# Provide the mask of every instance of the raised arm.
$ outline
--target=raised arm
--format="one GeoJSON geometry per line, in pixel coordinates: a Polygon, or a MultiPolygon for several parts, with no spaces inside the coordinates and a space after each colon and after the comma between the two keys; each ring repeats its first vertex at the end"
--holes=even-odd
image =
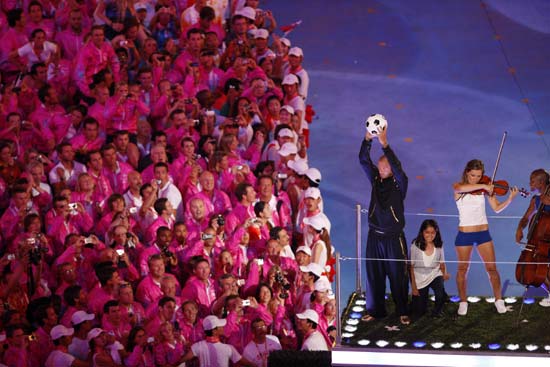
{"type": "Polygon", "coordinates": [[[372,142],[371,138],[369,134],[367,134],[362,142],[359,154],[359,161],[371,184],[375,178],[379,176],[379,173],[377,168],[373,163],[370,156],[370,151],[372,146],[372,142]]]}

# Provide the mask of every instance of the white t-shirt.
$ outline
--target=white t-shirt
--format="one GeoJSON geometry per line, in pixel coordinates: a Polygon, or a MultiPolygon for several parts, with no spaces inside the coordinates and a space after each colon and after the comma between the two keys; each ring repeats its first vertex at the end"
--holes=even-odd
{"type": "Polygon", "coordinates": [[[253,341],[249,342],[244,349],[243,353],[243,357],[252,362],[255,366],[260,367],[266,367],[268,358],[271,351],[278,350],[282,350],[279,340],[276,336],[272,335],[266,335],[266,342],[257,344],[253,341]]]}
{"type": "Polygon", "coordinates": [[[459,212],[459,226],[468,226],[481,225],[488,224],[485,208],[485,195],[480,195],[466,194],[459,198],[461,199],[456,200],[456,204],[459,212]]]}
{"type": "Polygon", "coordinates": [[[69,353],[75,357],[82,360],[86,360],[90,351],[89,344],[86,339],[80,339],[76,337],[73,337],[73,339],[71,343],[68,348],[69,353]]]}
{"type": "Polygon", "coordinates": [[[49,355],[45,363],[45,367],[70,367],[75,359],[76,358],[67,353],[63,352],[59,350],[53,350],[49,355]]]}
{"type": "Polygon", "coordinates": [[[440,263],[444,262],[444,254],[442,248],[435,248],[433,253],[431,255],[427,255],[425,251],[420,250],[416,245],[412,244],[410,253],[415,279],[417,289],[422,289],[429,285],[437,276],[441,276],[443,275],[440,268],[440,263]]]}
{"type": "Polygon", "coordinates": [[[233,363],[237,363],[242,357],[233,346],[219,342],[215,343],[210,343],[204,340],[191,345],[191,348],[193,355],[199,358],[200,364],[201,367],[229,367],[229,363],[230,359],[233,363]]]}
{"type": "Polygon", "coordinates": [[[322,334],[316,330],[310,334],[304,342],[301,349],[303,351],[328,351],[329,349],[327,345],[326,341],[322,334]]]}

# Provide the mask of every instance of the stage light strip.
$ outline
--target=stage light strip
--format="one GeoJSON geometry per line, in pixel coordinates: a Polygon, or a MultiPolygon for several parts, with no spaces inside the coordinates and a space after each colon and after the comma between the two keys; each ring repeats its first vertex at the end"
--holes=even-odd
{"type": "Polygon", "coordinates": [[[367,365],[386,366],[407,366],[446,367],[465,366],[472,367],[476,366],[483,367],[498,367],[514,365],[534,367],[542,366],[548,367],[548,359],[546,355],[539,355],[538,357],[518,356],[511,354],[502,355],[466,354],[458,354],[444,353],[431,351],[428,353],[414,352],[416,353],[379,351],[332,350],[332,366],[363,366],[367,365]]]}

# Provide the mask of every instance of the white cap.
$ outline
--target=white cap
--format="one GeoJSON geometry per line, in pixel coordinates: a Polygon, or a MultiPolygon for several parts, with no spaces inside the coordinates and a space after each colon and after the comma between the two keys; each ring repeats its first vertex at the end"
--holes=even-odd
{"type": "Polygon", "coordinates": [[[293,74],[289,74],[285,76],[283,80],[282,85],[290,85],[299,84],[299,81],[297,76],[293,74]]]}
{"type": "Polygon", "coordinates": [[[309,168],[308,167],[307,163],[303,160],[295,160],[287,162],[287,166],[294,171],[299,175],[304,175],[305,171],[309,168]]]}
{"type": "Polygon", "coordinates": [[[74,329],[72,328],[68,328],[63,325],[60,324],[53,327],[50,332],[50,337],[51,335],[52,340],[56,340],[64,336],[70,336],[74,334],[74,329]]]}
{"type": "Polygon", "coordinates": [[[268,30],[261,28],[256,30],[255,31],[254,36],[256,39],[260,38],[265,39],[269,38],[269,34],[268,30]]]}
{"type": "Polygon", "coordinates": [[[278,137],[288,137],[293,138],[294,136],[293,132],[288,128],[282,128],[278,133],[278,137]]]}
{"type": "Polygon", "coordinates": [[[99,328],[94,328],[90,330],[87,335],[87,340],[88,342],[97,337],[102,333],[105,332],[103,329],[99,328]]]}
{"type": "Polygon", "coordinates": [[[323,292],[327,291],[331,291],[331,286],[330,282],[326,276],[323,276],[315,282],[314,286],[314,290],[317,291],[323,292]]]}
{"type": "Polygon", "coordinates": [[[286,142],[288,143],[284,143],[278,152],[278,154],[284,157],[286,157],[292,154],[297,154],[298,150],[296,144],[295,144],[291,142],[286,142]]]}
{"type": "Polygon", "coordinates": [[[285,46],[290,47],[291,47],[291,41],[287,38],[283,38],[285,37],[281,38],[280,37],[280,42],[284,44],[285,46]]]}
{"type": "Polygon", "coordinates": [[[280,110],[286,110],[289,114],[293,115],[295,112],[294,108],[292,106],[288,105],[283,105],[280,110]]]}
{"type": "Polygon", "coordinates": [[[212,330],[218,327],[224,327],[227,323],[226,319],[220,319],[216,316],[215,315],[211,315],[206,317],[205,317],[203,321],[203,328],[205,331],[212,330]]]}
{"type": "Polygon", "coordinates": [[[138,2],[134,4],[134,7],[136,11],[143,10],[147,10],[147,6],[146,4],[141,2],[138,2]]]}
{"type": "Polygon", "coordinates": [[[296,254],[301,251],[310,256],[312,255],[311,249],[307,246],[299,246],[296,250],[296,254]]]}
{"type": "Polygon", "coordinates": [[[325,218],[325,216],[321,215],[315,215],[310,217],[306,217],[303,219],[303,223],[312,227],[316,230],[320,231],[325,228],[327,231],[330,226],[330,225],[325,218]]]}
{"type": "Polygon", "coordinates": [[[322,178],[320,171],[318,169],[310,167],[305,173],[306,176],[312,181],[318,184],[321,182],[322,178]]]}
{"type": "Polygon", "coordinates": [[[6,334],[7,333],[3,332],[1,333],[0,334],[0,342],[4,342],[6,339],[6,334]]]}
{"type": "Polygon", "coordinates": [[[319,317],[317,312],[311,309],[307,309],[302,313],[295,314],[298,319],[307,319],[317,324],[319,323],[319,317]]]}
{"type": "Polygon", "coordinates": [[[85,312],[86,311],[77,311],[71,316],[71,321],[73,325],[77,325],[85,321],[89,321],[94,320],[95,316],[94,314],[90,314],[85,312]]]}
{"type": "Polygon", "coordinates": [[[303,50],[301,48],[297,47],[291,47],[288,54],[292,56],[303,57],[303,50]]]}
{"type": "Polygon", "coordinates": [[[311,272],[312,273],[319,277],[322,275],[324,270],[323,269],[319,264],[315,263],[311,263],[306,266],[300,266],[300,271],[307,273],[311,272]]]}
{"type": "Polygon", "coordinates": [[[308,198],[319,199],[321,196],[320,190],[318,188],[312,187],[307,188],[304,193],[304,198],[308,198]]]}
{"type": "Polygon", "coordinates": [[[254,8],[250,7],[243,7],[243,8],[235,12],[235,15],[240,15],[251,20],[255,20],[256,16],[256,12],[254,8]]]}

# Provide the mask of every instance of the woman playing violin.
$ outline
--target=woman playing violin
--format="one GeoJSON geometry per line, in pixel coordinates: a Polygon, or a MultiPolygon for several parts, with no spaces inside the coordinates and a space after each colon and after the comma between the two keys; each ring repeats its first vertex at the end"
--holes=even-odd
{"type": "MultiPolygon", "coordinates": [[[[550,176],[544,169],[540,168],[533,171],[530,176],[530,188],[533,196],[525,213],[519,222],[516,232],[516,242],[521,243],[523,236],[523,230],[529,223],[533,215],[538,209],[541,204],[545,206],[541,209],[545,212],[550,212],[550,191],[548,191],[548,187],[550,184],[550,176]]],[[[546,307],[550,307],[550,295],[539,302],[540,305],[546,307]]],[[[550,280],[547,275],[545,282],[547,291],[550,288],[550,280]]]]}
{"type": "Polygon", "coordinates": [[[506,307],[502,299],[500,277],[495,262],[494,244],[488,229],[488,223],[485,208],[485,200],[486,196],[491,207],[498,214],[509,205],[518,192],[516,187],[511,188],[508,198],[504,202],[499,202],[496,197],[492,195],[494,187],[492,184],[480,184],[484,173],[484,164],[479,160],[475,159],[468,162],[463,172],[461,181],[453,185],[454,197],[459,213],[459,230],[455,242],[455,246],[459,262],[456,279],[460,300],[458,314],[462,316],[466,315],[468,307],[466,292],[467,287],[466,280],[473,248],[475,245],[484,265],[489,277],[495,298],[495,306],[499,313],[506,313],[506,307]]]}

